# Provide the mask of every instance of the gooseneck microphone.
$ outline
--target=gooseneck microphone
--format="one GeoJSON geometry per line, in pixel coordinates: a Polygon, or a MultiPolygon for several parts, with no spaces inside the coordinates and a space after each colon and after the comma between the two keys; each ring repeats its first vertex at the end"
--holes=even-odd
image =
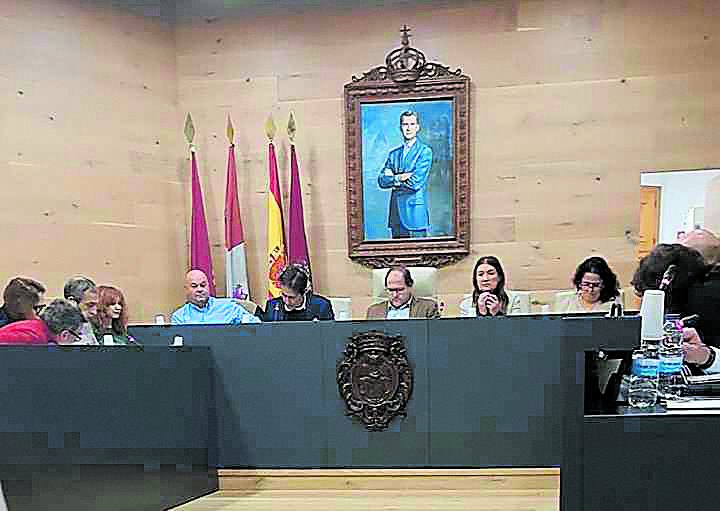
{"type": "Polygon", "coordinates": [[[678,266],[674,264],[670,264],[666,269],[663,275],[660,283],[659,290],[666,292],[671,285],[678,272],[678,266]]]}

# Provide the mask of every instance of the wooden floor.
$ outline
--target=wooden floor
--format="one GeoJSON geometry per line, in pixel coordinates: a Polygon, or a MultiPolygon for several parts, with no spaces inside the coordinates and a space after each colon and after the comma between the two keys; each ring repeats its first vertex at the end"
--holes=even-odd
{"type": "Polygon", "coordinates": [[[294,511],[325,510],[377,510],[418,511],[429,510],[538,511],[559,511],[559,469],[542,469],[422,470],[274,470],[253,471],[245,470],[220,471],[220,491],[176,508],[180,511],[231,511],[288,509],[294,511]]]}

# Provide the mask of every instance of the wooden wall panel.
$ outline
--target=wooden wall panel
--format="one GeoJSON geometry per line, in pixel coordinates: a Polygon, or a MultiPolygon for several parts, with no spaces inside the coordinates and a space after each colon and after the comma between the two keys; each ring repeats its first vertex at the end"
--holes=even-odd
{"type": "MultiPolygon", "coordinates": [[[[361,4],[355,9],[324,5],[322,14],[250,15],[227,9],[211,23],[190,17],[180,21],[177,28],[178,76],[182,107],[199,107],[218,131],[223,126],[220,103],[232,100],[203,92],[202,87],[219,91],[245,79],[249,93],[231,106],[245,125],[252,156],[252,194],[245,194],[255,221],[265,222],[265,161],[254,158],[266,144],[262,137],[262,121],[271,111],[282,128],[291,109],[296,115],[306,217],[319,292],[354,297],[353,315],[361,317],[369,292],[369,272],[346,259],[342,87],[354,75],[380,64],[387,52],[398,45],[398,30],[405,22],[413,28],[413,42],[431,60],[462,68],[473,79],[472,166],[472,255],[464,261],[440,271],[440,294],[454,300],[470,290],[470,273],[477,256],[496,253],[504,263],[511,288],[547,291],[567,288],[575,266],[588,255],[605,255],[625,286],[632,275],[639,220],[639,172],[649,169],[701,168],[717,164],[720,152],[711,139],[720,124],[720,104],[716,84],[720,76],[711,65],[720,57],[720,46],[714,34],[720,26],[720,8],[710,0],[662,6],[649,0],[617,1],[530,0],[526,1],[453,2],[411,11],[391,5],[381,9],[361,4]]],[[[263,283],[264,224],[251,227],[251,257],[252,283],[263,283]]],[[[224,154],[218,148],[206,156],[213,167],[223,167],[224,154]]],[[[282,189],[287,193],[286,154],[280,158],[282,189]]],[[[287,146],[281,130],[281,153],[287,146]]]]}
{"type": "Polygon", "coordinates": [[[667,4],[649,0],[507,0],[420,2],[411,10],[402,2],[306,2],[282,4],[177,1],[179,17],[175,24],[95,2],[75,0],[11,0],[3,6],[0,23],[4,52],[0,69],[0,143],[4,184],[0,197],[8,206],[0,215],[0,222],[12,235],[2,260],[0,280],[23,272],[46,282],[55,295],[67,275],[82,272],[125,288],[133,319],[148,319],[157,311],[167,312],[182,301],[181,276],[187,264],[189,215],[188,153],[180,132],[186,111],[193,114],[197,131],[196,142],[218,287],[223,294],[223,212],[227,147],[225,124],[228,112],[235,122],[240,202],[248,249],[251,288],[256,301],[264,301],[267,180],[267,142],[262,124],[271,112],[279,129],[276,144],[283,197],[287,209],[289,149],[285,128],[291,110],[298,123],[297,147],[316,288],[325,295],[353,297],[353,316],[362,317],[370,295],[370,271],[351,262],[346,256],[345,175],[342,87],[351,77],[382,63],[385,55],[399,44],[399,30],[405,23],[413,28],[413,42],[430,60],[461,68],[472,78],[472,254],[458,265],[440,270],[440,292],[450,313],[470,286],[470,273],[478,255],[497,254],[504,263],[511,288],[537,290],[540,297],[566,287],[578,261],[591,254],[605,255],[625,286],[632,276],[639,223],[639,175],[641,171],[717,167],[720,150],[713,137],[720,125],[720,74],[715,65],[720,57],[720,3],[707,0],[667,4]],[[39,255],[26,251],[36,241],[39,255]]]}
{"type": "Polygon", "coordinates": [[[3,3],[0,30],[3,55],[0,70],[0,144],[2,176],[0,224],[3,234],[3,249],[0,258],[0,286],[16,275],[28,275],[45,283],[50,297],[60,296],[65,279],[82,273],[102,284],[112,284],[124,289],[132,321],[146,321],[158,312],[166,313],[182,301],[182,274],[186,265],[186,179],[180,135],[182,119],[178,114],[174,34],[172,23],[130,13],[106,3],[71,0],[10,0],[3,3]]]}

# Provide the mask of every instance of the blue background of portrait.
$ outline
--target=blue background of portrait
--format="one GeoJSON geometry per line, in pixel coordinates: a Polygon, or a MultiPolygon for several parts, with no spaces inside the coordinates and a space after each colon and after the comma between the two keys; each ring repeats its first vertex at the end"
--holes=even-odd
{"type": "Polygon", "coordinates": [[[400,114],[409,110],[419,113],[420,128],[418,139],[432,148],[433,162],[430,170],[427,187],[427,199],[431,226],[429,237],[454,236],[453,213],[453,110],[452,100],[420,100],[412,101],[377,103],[366,103],[361,105],[362,160],[364,228],[365,240],[392,239],[388,225],[388,212],[391,190],[382,190],[378,184],[378,177],[390,151],[404,143],[400,128],[400,114]]]}

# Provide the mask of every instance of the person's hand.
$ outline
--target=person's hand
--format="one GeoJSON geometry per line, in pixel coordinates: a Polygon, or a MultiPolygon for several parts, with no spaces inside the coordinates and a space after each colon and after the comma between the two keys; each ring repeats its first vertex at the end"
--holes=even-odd
{"type": "Polygon", "coordinates": [[[500,303],[498,297],[489,291],[485,291],[479,295],[478,300],[478,307],[477,307],[479,315],[497,315],[500,308],[500,303]]]}
{"type": "Polygon", "coordinates": [[[488,292],[488,295],[486,299],[486,303],[489,313],[494,316],[499,312],[500,306],[500,302],[497,296],[493,294],[488,292]]]}
{"type": "Polygon", "coordinates": [[[697,332],[694,328],[683,328],[683,349],[685,362],[702,365],[707,362],[711,354],[710,348],[702,342],[697,332]]]}
{"type": "Polygon", "coordinates": [[[412,176],[412,172],[405,172],[407,173],[402,173],[397,175],[397,178],[398,180],[403,182],[409,180],[412,176]]]}
{"type": "Polygon", "coordinates": [[[392,170],[388,168],[385,168],[383,171],[383,175],[388,177],[392,177],[394,174],[392,170]]]}
{"type": "Polygon", "coordinates": [[[490,293],[488,292],[483,292],[478,296],[477,305],[477,314],[483,316],[488,314],[487,305],[487,298],[490,293]]]}

